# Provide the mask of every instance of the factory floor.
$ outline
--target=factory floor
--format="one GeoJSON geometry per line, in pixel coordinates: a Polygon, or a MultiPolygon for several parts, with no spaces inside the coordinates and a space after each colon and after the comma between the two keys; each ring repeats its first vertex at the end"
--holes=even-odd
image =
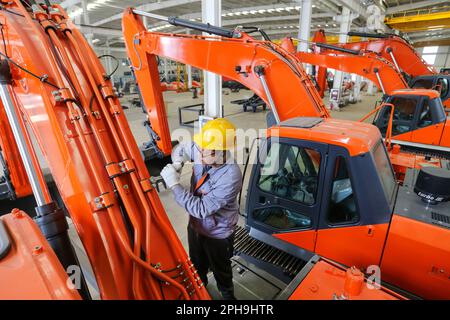
{"type": "MultiPolygon", "coordinates": [[[[223,96],[224,113],[226,118],[233,122],[237,128],[246,130],[250,128],[261,129],[266,128],[266,112],[260,108],[254,113],[250,111],[244,113],[240,105],[233,104],[229,101],[240,99],[249,98],[253,93],[245,89],[233,94],[226,89],[223,96]]],[[[188,220],[188,216],[185,211],[174,202],[170,191],[163,188],[159,194],[168,216],[184,247],[188,250],[186,228],[188,220]]],[[[192,99],[192,93],[186,93],[164,92],[164,98],[171,132],[180,127],[178,116],[178,107],[195,104],[203,102],[203,95],[196,99],[192,99]]],[[[140,108],[131,105],[131,100],[138,95],[128,95],[121,99],[122,105],[129,107],[125,113],[136,141],[140,145],[148,140],[148,134],[142,123],[145,117],[140,108]]],[[[370,96],[363,94],[362,101],[355,104],[351,104],[337,111],[331,111],[332,117],[350,120],[358,120],[370,111],[381,95],[370,96]]],[[[86,278],[94,299],[100,299],[95,283],[90,266],[79,239],[71,223],[69,233],[80,260],[81,265],[86,272],[86,278]]],[[[243,298],[270,298],[269,290],[263,287],[255,290],[250,294],[247,289],[236,284],[236,295],[238,299],[243,298]]],[[[187,164],[183,169],[181,179],[182,186],[188,187],[191,171],[187,164]]],[[[213,298],[219,298],[212,278],[207,288],[213,298]]],[[[244,186],[241,207],[241,212],[245,207],[245,196],[246,190],[244,186]]],[[[196,114],[187,111],[184,116],[188,119],[194,119],[196,114]]],[[[10,212],[5,207],[1,206],[2,213],[10,212]]],[[[192,133],[194,129],[183,127],[192,133]]],[[[328,105],[328,98],[323,101],[328,105]]],[[[236,268],[236,273],[241,269],[236,268]]],[[[245,223],[242,218],[241,224],[245,223]]],[[[44,166],[46,162],[41,162],[44,166]]]]}

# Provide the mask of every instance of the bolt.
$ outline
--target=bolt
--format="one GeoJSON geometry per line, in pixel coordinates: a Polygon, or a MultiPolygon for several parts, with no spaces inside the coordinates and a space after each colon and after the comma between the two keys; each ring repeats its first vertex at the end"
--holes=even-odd
{"type": "Polygon", "coordinates": [[[43,252],[43,250],[42,246],[36,245],[33,250],[32,253],[33,255],[37,255],[43,252]]]}
{"type": "Polygon", "coordinates": [[[14,208],[11,213],[12,213],[12,215],[16,218],[22,218],[23,216],[23,212],[18,209],[19,208],[14,208]]]}
{"type": "Polygon", "coordinates": [[[127,184],[123,186],[123,189],[127,190],[129,187],[127,184]]]}

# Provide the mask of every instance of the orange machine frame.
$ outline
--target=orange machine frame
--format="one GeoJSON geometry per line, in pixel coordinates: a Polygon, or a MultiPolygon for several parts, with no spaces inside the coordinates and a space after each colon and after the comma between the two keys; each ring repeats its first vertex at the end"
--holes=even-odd
{"type": "Polygon", "coordinates": [[[122,26],[128,55],[132,64],[141,92],[145,92],[143,99],[153,129],[161,139],[157,142],[160,149],[167,155],[171,149],[169,129],[167,123],[165,110],[160,88],[159,76],[156,66],[156,55],[161,56],[205,70],[214,72],[243,84],[267,102],[267,98],[260,80],[254,69],[257,66],[263,66],[267,71],[266,77],[281,121],[298,116],[328,117],[329,113],[316,90],[312,89],[314,85],[305,72],[299,65],[295,56],[268,41],[258,41],[243,33],[241,39],[231,39],[206,36],[156,33],[147,31],[144,26],[140,17],[134,14],[130,8],[123,15],[122,26]],[[300,100],[298,96],[309,97],[300,100]],[[236,67],[240,67],[241,72],[236,71],[236,67]],[[291,94],[296,91],[296,95],[291,94]]]}
{"type": "MultiPolygon", "coordinates": [[[[393,64],[377,54],[372,52],[361,51],[358,55],[349,54],[337,51],[329,50],[319,53],[297,52],[294,47],[290,38],[284,38],[281,45],[290,52],[296,53],[296,56],[303,62],[322,67],[326,67],[360,75],[368,79],[373,82],[388,95],[414,95],[427,96],[431,99],[439,99],[440,97],[438,92],[434,90],[420,89],[410,89],[403,76],[395,67],[393,64]]],[[[395,139],[400,140],[440,146],[445,147],[450,147],[450,125],[448,120],[427,127],[414,130],[413,132],[397,135],[395,139]]]]}
{"type": "Polygon", "coordinates": [[[205,299],[209,297],[169,221],[155,189],[151,185],[150,177],[109,79],[92,49],[61,7],[55,4],[50,7],[35,5],[27,10],[19,0],[4,2],[0,17],[3,27],[6,50],[2,56],[8,55],[12,76],[11,92],[15,99],[15,106],[18,112],[23,115],[32,131],[47,163],[65,206],[70,215],[91,263],[102,299],[205,299]]]}

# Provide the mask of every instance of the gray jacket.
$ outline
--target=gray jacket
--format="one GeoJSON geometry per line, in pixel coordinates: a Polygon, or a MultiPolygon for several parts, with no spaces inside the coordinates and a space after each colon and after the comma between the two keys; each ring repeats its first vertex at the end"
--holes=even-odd
{"type": "Polygon", "coordinates": [[[239,207],[237,197],[242,187],[242,174],[240,168],[232,158],[229,158],[226,163],[219,167],[208,169],[209,178],[202,185],[194,196],[194,189],[203,174],[204,168],[200,161],[200,151],[197,145],[193,142],[189,144],[182,144],[176,147],[172,154],[172,158],[173,162],[181,161],[187,158],[194,162],[191,180],[191,186],[189,191],[185,189],[180,185],[176,185],[172,189],[175,199],[178,204],[186,209],[190,216],[189,224],[199,233],[212,238],[223,239],[228,237],[233,233],[238,220],[239,207]]]}

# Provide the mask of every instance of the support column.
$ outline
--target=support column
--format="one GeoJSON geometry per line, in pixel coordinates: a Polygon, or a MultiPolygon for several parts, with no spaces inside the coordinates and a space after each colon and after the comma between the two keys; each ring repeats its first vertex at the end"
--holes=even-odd
{"type": "Polygon", "coordinates": [[[165,81],[168,85],[170,83],[168,75],[168,64],[169,60],[166,58],[165,57],[163,61],[164,63],[164,73],[165,81]]]}
{"type": "MultiPolygon", "coordinates": [[[[298,37],[301,41],[298,42],[297,51],[302,52],[307,52],[309,47],[307,42],[310,38],[311,25],[312,9],[312,0],[300,0],[301,8],[300,13],[299,28],[298,37]]],[[[313,73],[311,71],[312,66],[309,64],[304,64],[306,70],[309,74],[313,73]]]]}
{"type": "Polygon", "coordinates": [[[357,75],[355,80],[355,84],[353,90],[353,97],[355,101],[359,101],[360,99],[361,84],[362,78],[361,76],[357,75]]]}
{"type": "MultiPolygon", "coordinates": [[[[205,115],[212,117],[222,117],[222,81],[221,76],[210,72],[204,71],[204,95],[205,111],[205,115]]],[[[221,26],[221,0],[202,0],[202,19],[203,23],[209,23],[215,26],[221,26]]]]}
{"type": "Polygon", "coordinates": [[[148,25],[148,17],[146,16],[142,16],[142,19],[144,27],[147,29],[149,28],[148,25]]]}
{"type": "MultiPolygon", "coordinates": [[[[90,25],[90,23],[88,11],[87,7],[88,3],[87,0],[82,0],[83,16],[83,21],[85,25],[90,25]]],[[[92,41],[93,39],[93,34],[91,33],[85,35],[88,42],[92,47],[93,45],[92,41]]]]}
{"type": "MultiPolygon", "coordinates": [[[[347,7],[343,6],[342,13],[343,14],[339,17],[340,19],[340,30],[339,43],[346,43],[347,41],[347,34],[350,30],[352,19],[350,10],[347,7]]],[[[344,72],[340,71],[336,71],[334,77],[333,89],[340,89],[342,93],[341,89],[344,76],[344,72]]]]}
{"type": "MultiPolygon", "coordinates": [[[[188,89],[191,89],[192,87],[192,69],[191,65],[186,65],[186,69],[188,82],[188,89]]],[[[187,34],[190,34],[192,30],[188,29],[186,31],[187,34]]]]}

